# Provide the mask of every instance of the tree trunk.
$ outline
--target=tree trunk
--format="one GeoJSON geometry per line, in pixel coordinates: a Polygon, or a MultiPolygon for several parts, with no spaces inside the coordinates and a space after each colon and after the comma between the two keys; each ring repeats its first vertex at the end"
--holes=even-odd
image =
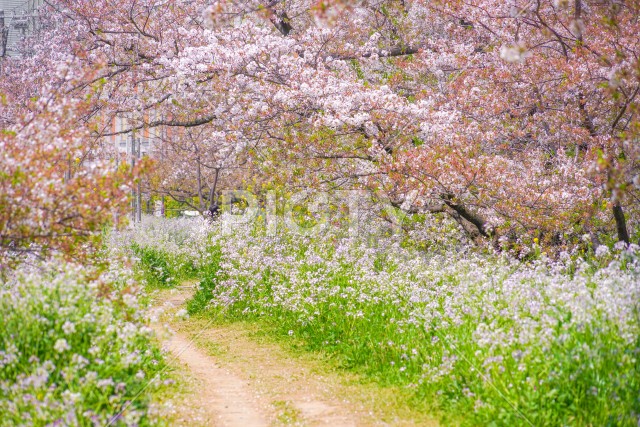
{"type": "Polygon", "coordinates": [[[473,212],[466,208],[464,205],[453,202],[453,196],[449,194],[443,195],[443,202],[450,208],[457,213],[461,217],[469,223],[473,225],[477,229],[478,233],[484,237],[490,237],[491,233],[487,230],[486,225],[486,220],[476,213],[473,212]]]}
{"type": "Polygon", "coordinates": [[[624,214],[623,209],[620,203],[615,203],[613,207],[613,213],[616,224],[617,232],[618,236],[618,240],[629,244],[630,242],[626,221],[624,214]]]}
{"type": "Polygon", "coordinates": [[[198,155],[197,160],[196,170],[197,176],[198,196],[199,200],[199,204],[200,212],[204,212],[205,209],[202,188],[202,179],[201,170],[200,159],[198,155]]]}
{"type": "Polygon", "coordinates": [[[219,176],[220,169],[216,167],[215,174],[214,183],[210,189],[209,200],[209,212],[212,217],[216,216],[219,212],[219,207],[216,201],[215,194],[219,176]]]}

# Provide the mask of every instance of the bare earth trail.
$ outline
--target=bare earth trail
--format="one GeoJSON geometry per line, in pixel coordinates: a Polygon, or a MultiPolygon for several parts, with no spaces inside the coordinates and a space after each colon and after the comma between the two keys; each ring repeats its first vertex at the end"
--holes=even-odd
{"type": "Polygon", "coordinates": [[[193,286],[184,286],[179,289],[158,294],[156,317],[161,317],[165,323],[156,322],[153,326],[165,347],[175,361],[170,363],[179,366],[180,381],[187,383],[188,390],[176,405],[172,425],[250,427],[286,425],[307,426],[388,426],[423,425],[436,426],[437,422],[406,409],[392,389],[382,393],[379,388],[363,385],[350,375],[327,372],[318,362],[291,357],[280,347],[272,343],[258,342],[244,326],[229,325],[219,326],[202,319],[181,319],[176,315],[193,292],[193,286]]]}

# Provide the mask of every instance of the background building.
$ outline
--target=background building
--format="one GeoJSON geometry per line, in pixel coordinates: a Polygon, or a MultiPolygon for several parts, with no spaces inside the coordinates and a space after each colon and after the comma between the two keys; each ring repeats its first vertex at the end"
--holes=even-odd
{"type": "MultiPolygon", "coordinates": [[[[150,154],[155,144],[159,138],[159,129],[142,129],[135,133],[135,145],[133,145],[134,137],[134,133],[129,133],[116,135],[109,137],[119,153],[132,154],[130,153],[140,151],[140,155],[143,156],[150,154]]],[[[112,119],[112,132],[120,132],[126,129],[130,128],[129,121],[124,117],[119,117],[112,119]]]]}
{"type": "Polygon", "coordinates": [[[17,47],[21,39],[29,33],[37,29],[38,23],[38,8],[42,5],[44,0],[0,0],[0,58],[7,56],[15,56],[18,54],[17,47]]]}

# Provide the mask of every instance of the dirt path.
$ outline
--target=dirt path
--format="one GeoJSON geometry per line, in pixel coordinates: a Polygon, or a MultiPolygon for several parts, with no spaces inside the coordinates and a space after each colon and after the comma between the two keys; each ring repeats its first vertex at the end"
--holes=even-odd
{"type": "MultiPolygon", "coordinates": [[[[174,359],[182,364],[188,371],[188,378],[191,392],[186,407],[179,411],[178,422],[188,424],[194,423],[210,426],[240,427],[251,426],[261,427],[270,425],[270,415],[261,405],[260,398],[254,394],[243,379],[223,367],[214,359],[197,348],[194,339],[173,331],[167,323],[163,326],[156,322],[153,326],[161,340],[164,348],[170,352],[174,359]],[[181,412],[191,412],[191,414],[179,413],[181,412]]],[[[185,289],[167,299],[160,311],[168,310],[171,315],[181,307],[189,295],[189,291],[185,289]]]]}
{"type": "Polygon", "coordinates": [[[242,379],[219,366],[216,361],[195,348],[193,343],[180,334],[174,334],[164,343],[170,352],[182,363],[186,366],[191,373],[191,377],[197,379],[199,383],[196,388],[197,392],[192,397],[191,406],[195,406],[201,412],[199,421],[207,425],[215,425],[235,427],[250,426],[269,426],[269,418],[260,407],[255,397],[242,379]]]}
{"type": "Polygon", "coordinates": [[[216,326],[203,319],[181,319],[177,314],[194,289],[183,286],[180,290],[160,295],[160,317],[167,322],[162,327],[158,321],[154,327],[168,350],[184,369],[184,376],[190,387],[185,400],[177,409],[177,425],[230,426],[246,427],[279,425],[320,426],[344,427],[378,425],[438,425],[427,419],[412,419],[396,413],[398,397],[391,391],[386,394],[358,383],[357,378],[324,372],[320,363],[298,361],[271,343],[260,342],[242,325],[216,326]],[[386,411],[384,407],[393,407],[395,411],[386,411]]]}

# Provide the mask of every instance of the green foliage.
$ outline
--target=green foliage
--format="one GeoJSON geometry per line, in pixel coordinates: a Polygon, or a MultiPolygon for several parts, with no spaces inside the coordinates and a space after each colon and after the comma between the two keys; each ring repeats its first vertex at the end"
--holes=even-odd
{"type": "Polygon", "coordinates": [[[168,288],[176,286],[182,280],[192,278],[197,272],[196,268],[191,260],[185,260],[178,256],[173,255],[152,247],[143,247],[134,243],[132,247],[133,252],[139,257],[139,267],[147,284],[153,288],[168,288]]]}
{"type": "Polygon", "coordinates": [[[358,79],[363,80],[365,79],[365,76],[361,66],[358,60],[354,59],[351,60],[351,65],[356,74],[358,78],[358,79]]]}
{"type": "Polygon", "coordinates": [[[210,256],[207,263],[201,267],[198,276],[200,279],[198,289],[193,296],[187,303],[187,310],[190,315],[201,313],[207,306],[209,302],[213,297],[213,292],[218,284],[222,273],[220,264],[222,256],[221,250],[219,246],[212,246],[209,251],[210,256]]]}
{"type": "Polygon", "coordinates": [[[636,248],[602,246],[581,256],[569,254],[563,262],[553,262],[542,253],[536,237],[530,261],[523,262],[461,247],[464,256],[455,255],[446,241],[424,239],[432,229],[443,230],[451,227],[443,218],[417,215],[403,219],[406,234],[387,237],[386,233],[345,240],[335,228],[321,235],[303,237],[287,231],[267,237],[262,221],[224,233],[214,225],[209,229],[210,239],[200,239],[193,246],[208,246],[207,252],[198,248],[200,287],[189,306],[189,313],[204,313],[223,321],[253,321],[275,338],[304,350],[326,354],[342,367],[362,374],[380,383],[412,390],[416,409],[431,401],[440,410],[445,424],[510,426],[515,425],[587,425],[636,426],[640,408],[640,318],[638,309],[640,264],[636,248]]]}
{"type": "MultiPolygon", "coordinates": [[[[595,425],[635,425],[636,419],[632,414],[640,414],[640,359],[637,354],[640,342],[630,347],[605,320],[598,325],[580,327],[558,319],[555,327],[564,338],[547,348],[531,343],[526,347],[509,346],[500,351],[490,351],[473,340],[478,318],[471,315],[445,329],[423,323],[407,316],[411,303],[391,293],[376,289],[376,283],[360,283],[352,265],[345,265],[325,278],[322,286],[336,290],[331,298],[314,298],[312,289],[299,295],[301,306],[293,311],[277,303],[274,287],[292,287],[288,277],[266,271],[256,284],[245,283],[241,288],[250,293],[228,305],[215,307],[210,314],[228,319],[257,321],[285,341],[293,337],[305,350],[330,354],[344,368],[363,373],[382,384],[415,388],[417,399],[437,401],[445,414],[445,421],[471,425],[595,425]],[[365,293],[376,303],[361,300],[365,293]],[[451,361],[450,371],[445,368],[447,359],[451,361]],[[466,414],[462,420],[456,414],[466,414]],[[496,361],[484,366],[488,360],[496,361]]],[[[372,262],[377,274],[392,274],[397,267],[382,254],[372,262]]],[[[441,286],[447,281],[454,288],[457,277],[441,277],[441,286]]],[[[290,276],[303,277],[312,270],[302,268],[290,276]]],[[[502,319],[504,331],[510,329],[509,319],[502,319]]],[[[313,267],[320,270],[330,268],[328,263],[313,267]]]]}
{"type": "Polygon", "coordinates": [[[168,218],[175,218],[180,216],[180,211],[185,208],[185,204],[168,197],[165,197],[165,216],[168,218]]]}
{"type": "Polygon", "coordinates": [[[143,275],[147,282],[151,287],[158,287],[162,288],[167,287],[172,287],[178,283],[176,278],[172,274],[172,269],[167,260],[165,254],[158,250],[151,248],[142,248],[134,244],[133,247],[134,252],[140,257],[140,263],[139,265],[143,272],[143,275]]]}

